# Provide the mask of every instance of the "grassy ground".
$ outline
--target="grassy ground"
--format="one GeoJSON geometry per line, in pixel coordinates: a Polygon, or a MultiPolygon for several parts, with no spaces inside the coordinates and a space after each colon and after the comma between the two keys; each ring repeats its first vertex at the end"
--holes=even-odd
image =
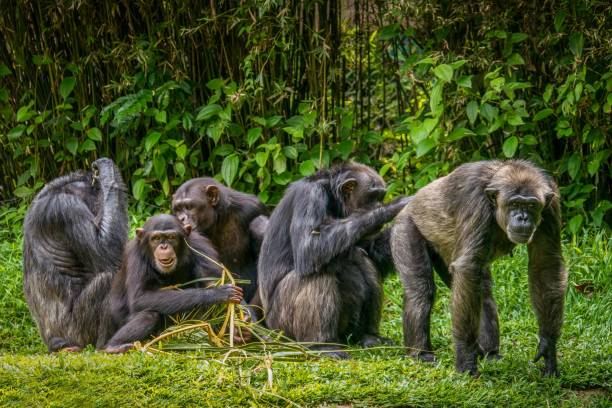
{"type": "MultiPolygon", "coordinates": [[[[559,346],[561,377],[553,379],[541,378],[538,365],[530,362],[537,344],[536,324],[528,302],[525,248],[517,248],[514,255],[494,263],[495,293],[499,306],[503,360],[496,362],[481,362],[481,378],[474,379],[454,373],[448,304],[448,290],[440,284],[432,324],[434,345],[440,361],[434,365],[419,363],[405,357],[400,349],[368,351],[356,349],[352,361],[272,362],[272,387],[267,386],[270,374],[263,361],[247,361],[222,364],[193,354],[175,355],[147,355],[137,352],[121,356],[109,356],[90,350],[78,355],[47,355],[39,338],[22,294],[21,243],[19,239],[8,239],[0,239],[0,275],[4,279],[0,289],[0,406],[222,406],[467,406],[471,407],[490,406],[546,407],[563,406],[612,406],[612,240],[600,234],[588,234],[578,241],[565,243],[565,256],[570,272],[570,288],[567,295],[565,326],[559,346]]],[[[401,286],[395,277],[385,285],[386,297],[382,333],[401,344],[401,286]]]]}

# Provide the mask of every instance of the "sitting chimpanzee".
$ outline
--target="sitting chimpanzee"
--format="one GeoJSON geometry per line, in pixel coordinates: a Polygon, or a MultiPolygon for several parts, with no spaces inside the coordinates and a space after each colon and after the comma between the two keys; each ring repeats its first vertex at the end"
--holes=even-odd
{"type": "Polygon", "coordinates": [[[245,292],[245,300],[251,304],[260,305],[257,295],[257,257],[267,223],[266,208],[256,196],[240,192],[224,186],[212,178],[196,178],[183,183],[173,196],[172,207],[175,214],[184,226],[189,225],[195,230],[209,238],[218,251],[221,262],[239,279],[250,280],[249,284],[241,285],[245,292]]]}
{"type": "MultiPolygon", "coordinates": [[[[287,335],[299,341],[320,342],[356,341],[367,347],[378,344],[382,341],[378,333],[382,300],[380,273],[367,251],[381,245],[388,247],[388,234],[383,234],[380,242],[372,238],[386,222],[392,220],[408,201],[405,197],[387,205],[380,204],[386,192],[384,181],[374,170],[364,165],[353,163],[343,163],[294,183],[289,187],[281,201],[271,215],[261,249],[258,267],[260,282],[259,290],[266,314],[266,324],[271,328],[283,330],[287,335]]],[[[331,357],[348,358],[345,352],[329,352],[331,357]]],[[[318,349],[330,349],[334,346],[318,345],[318,349]]]]}
{"type": "Polygon", "coordinates": [[[101,348],[114,333],[107,303],[112,281],[121,262],[122,253],[127,240],[128,224],[125,187],[118,169],[110,159],[102,158],[92,164],[92,172],[76,172],[49,182],[37,195],[28,210],[24,225],[24,291],[28,305],[45,343],[50,351],[78,351],[89,343],[101,348]]]}
{"type": "Polygon", "coordinates": [[[201,282],[194,283],[192,288],[178,290],[166,287],[190,282],[200,278],[213,277],[220,277],[220,268],[210,260],[195,252],[200,252],[213,259],[217,258],[216,252],[212,247],[209,240],[181,225],[177,218],[171,215],[158,215],[149,219],[143,227],[136,230],[136,238],[128,243],[121,268],[113,284],[111,292],[111,308],[113,319],[119,329],[108,343],[105,350],[110,353],[120,353],[130,349],[134,341],[142,340],[164,328],[165,317],[220,303],[241,303],[243,296],[241,287],[232,285],[204,288],[201,282]]]}

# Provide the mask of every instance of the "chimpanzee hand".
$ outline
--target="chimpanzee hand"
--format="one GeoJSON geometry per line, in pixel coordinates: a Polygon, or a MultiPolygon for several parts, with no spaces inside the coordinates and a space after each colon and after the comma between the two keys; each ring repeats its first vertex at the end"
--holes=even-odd
{"type": "Polygon", "coordinates": [[[397,214],[411,201],[412,201],[413,196],[402,196],[396,198],[387,205],[390,208],[397,210],[396,214],[397,214]]]}
{"type": "Polygon", "coordinates": [[[552,342],[545,338],[541,338],[539,344],[537,353],[533,361],[534,363],[538,361],[543,357],[545,365],[541,373],[545,376],[559,376],[559,373],[557,367],[556,350],[556,346],[554,342],[552,342]]]}
{"type": "Polygon", "coordinates": [[[222,298],[223,302],[239,304],[243,301],[243,291],[241,287],[230,284],[226,284],[228,285],[223,285],[215,288],[219,294],[222,298]]]}
{"type": "Polygon", "coordinates": [[[117,168],[112,160],[107,158],[100,158],[92,163],[92,170],[94,179],[98,181],[103,189],[104,188],[108,189],[118,186],[117,181],[119,178],[119,173],[117,168]]]}

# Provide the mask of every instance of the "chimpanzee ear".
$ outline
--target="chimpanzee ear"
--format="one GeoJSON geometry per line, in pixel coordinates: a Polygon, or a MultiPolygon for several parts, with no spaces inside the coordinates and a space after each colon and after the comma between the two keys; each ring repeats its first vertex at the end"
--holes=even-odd
{"type": "Polygon", "coordinates": [[[214,206],[218,205],[220,192],[218,187],[213,185],[209,185],[205,187],[205,192],[209,202],[211,206],[215,207],[214,206]]]}
{"type": "Polygon", "coordinates": [[[353,178],[349,178],[341,184],[341,192],[346,195],[352,193],[353,189],[354,190],[357,185],[357,180],[353,178]]]}
{"type": "Polygon", "coordinates": [[[135,232],[136,232],[136,236],[139,240],[142,239],[144,233],[144,229],[142,228],[137,228],[135,232]]]}
{"type": "Polygon", "coordinates": [[[185,235],[187,238],[190,234],[192,230],[192,226],[189,224],[183,226],[183,230],[185,234],[185,235]]]}
{"type": "Polygon", "coordinates": [[[494,188],[486,188],[485,191],[487,197],[492,204],[495,205],[497,204],[497,200],[498,190],[494,188]]]}

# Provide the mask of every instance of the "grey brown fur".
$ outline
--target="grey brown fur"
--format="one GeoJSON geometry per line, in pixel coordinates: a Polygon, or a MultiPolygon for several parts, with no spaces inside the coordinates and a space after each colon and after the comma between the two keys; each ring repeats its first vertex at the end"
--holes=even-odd
{"type": "Polygon", "coordinates": [[[447,176],[436,180],[418,192],[411,203],[397,216],[391,239],[393,259],[404,285],[404,337],[406,346],[413,355],[427,361],[434,360],[430,336],[430,318],[435,292],[432,268],[436,270],[442,278],[452,289],[451,303],[453,336],[456,352],[456,369],[477,375],[477,355],[487,354],[494,357],[499,351],[499,335],[497,309],[492,293],[492,280],[488,265],[497,257],[509,253],[517,243],[528,243],[529,259],[528,271],[531,299],[538,322],[540,340],[536,360],[543,357],[545,362],[544,374],[551,375],[557,374],[556,347],[563,320],[563,308],[567,277],[561,253],[560,238],[560,206],[557,186],[547,174],[529,162],[520,160],[501,161],[494,160],[464,164],[447,176]]]}
{"type": "Polygon", "coordinates": [[[108,295],[112,280],[121,262],[121,255],[127,239],[128,227],[125,186],[117,168],[110,159],[99,159],[92,164],[96,176],[90,172],[79,172],[58,178],[48,183],[35,198],[28,210],[24,225],[24,291],[27,302],[44,342],[51,352],[62,349],[79,350],[90,343],[101,348],[112,334],[112,323],[108,309],[108,295]]]}
{"type": "MultiPolygon", "coordinates": [[[[381,177],[369,167],[353,163],[345,163],[293,183],[271,215],[262,245],[258,266],[260,282],[259,292],[266,312],[266,324],[271,328],[280,329],[295,340],[321,343],[355,341],[367,346],[381,342],[378,332],[382,300],[380,274],[365,248],[373,250],[377,247],[375,235],[384,224],[392,219],[405,205],[405,199],[386,205],[379,203],[385,193],[385,186],[381,177]]],[[[332,356],[346,358],[346,353],[329,353],[332,356]]]]}

